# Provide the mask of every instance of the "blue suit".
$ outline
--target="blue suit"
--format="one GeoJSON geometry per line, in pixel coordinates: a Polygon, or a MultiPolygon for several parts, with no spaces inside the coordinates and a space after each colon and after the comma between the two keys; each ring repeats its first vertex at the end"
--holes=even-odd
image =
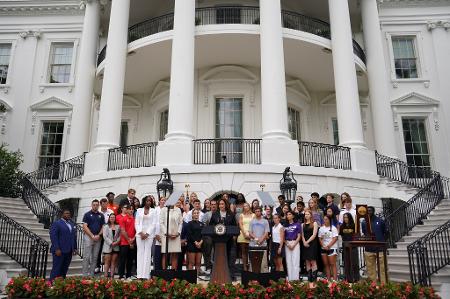
{"type": "Polygon", "coordinates": [[[50,250],[52,254],[53,258],[53,263],[52,270],[50,276],[50,280],[53,281],[57,277],[61,277],[65,278],[70,264],[72,259],[72,255],[75,250],[77,250],[77,233],[75,224],[71,221],[67,222],[61,219],[53,223],[50,229],[50,238],[52,244],[50,250]],[[56,253],[57,250],[61,250],[61,256],[57,256],[56,253]],[[70,225],[71,229],[69,229],[67,223],[70,225]]]}

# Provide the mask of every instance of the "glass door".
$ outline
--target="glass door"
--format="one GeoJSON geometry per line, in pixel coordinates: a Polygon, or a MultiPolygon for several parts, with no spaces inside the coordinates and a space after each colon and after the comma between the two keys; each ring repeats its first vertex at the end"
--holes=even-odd
{"type": "Polygon", "coordinates": [[[218,140],[215,145],[216,157],[216,163],[242,163],[242,137],[243,133],[242,116],[242,98],[216,98],[216,137],[218,140]]]}

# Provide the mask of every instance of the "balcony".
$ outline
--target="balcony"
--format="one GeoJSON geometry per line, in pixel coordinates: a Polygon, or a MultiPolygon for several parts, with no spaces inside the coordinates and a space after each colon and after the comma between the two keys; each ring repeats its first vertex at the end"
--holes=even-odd
{"type": "Polygon", "coordinates": [[[230,138],[225,139],[200,139],[194,140],[194,164],[225,164],[229,163],[238,164],[261,164],[261,139],[252,139],[230,138]]]}
{"type": "MultiPolygon", "coordinates": [[[[259,25],[260,20],[259,15],[259,7],[243,6],[222,6],[220,7],[208,7],[196,9],[196,17],[195,22],[197,26],[204,25],[236,24],[259,25]]],[[[330,25],[323,21],[317,19],[293,12],[286,11],[282,11],[282,22],[284,28],[310,33],[327,39],[331,39],[331,34],[330,25]]],[[[136,24],[129,28],[128,38],[129,43],[145,37],[158,33],[174,29],[173,28],[174,13],[164,15],[136,24]]],[[[365,63],[366,58],[363,50],[357,42],[353,40],[353,46],[354,54],[358,57],[365,63]]],[[[97,65],[100,65],[102,61],[106,58],[106,45],[98,55],[97,65]]]]}

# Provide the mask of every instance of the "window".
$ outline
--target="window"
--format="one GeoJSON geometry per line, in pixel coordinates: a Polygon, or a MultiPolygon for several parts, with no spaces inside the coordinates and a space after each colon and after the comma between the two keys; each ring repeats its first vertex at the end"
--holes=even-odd
{"type": "Polygon", "coordinates": [[[339,145],[339,137],[338,122],[337,118],[332,118],[332,125],[333,139],[334,145],[339,145]]]}
{"type": "Polygon", "coordinates": [[[394,61],[396,77],[398,79],[403,79],[418,78],[417,61],[417,56],[415,44],[415,37],[411,36],[399,36],[395,37],[392,37],[392,44],[394,56],[394,61]]]}
{"type": "Polygon", "coordinates": [[[39,168],[44,168],[56,164],[60,163],[61,158],[63,138],[64,132],[64,122],[57,121],[53,122],[43,122],[42,127],[42,133],[40,149],[39,160],[39,168]]]}
{"type": "Polygon", "coordinates": [[[169,111],[167,110],[166,110],[160,113],[160,125],[159,140],[164,140],[165,138],[165,136],[168,132],[168,115],[169,111]]]}
{"type": "Polygon", "coordinates": [[[6,84],[7,80],[9,66],[11,51],[11,44],[0,44],[0,84],[6,84]]]}
{"type": "Polygon", "coordinates": [[[288,122],[289,132],[291,135],[291,139],[301,141],[300,120],[300,112],[292,108],[288,107],[288,122]]]}
{"type": "Polygon", "coordinates": [[[70,82],[72,63],[73,50],[74,44],[72,43],[53,43],[51,49],[50,57],[49,76],[49,83],[68,83],[70,82]]]}
{"type": "MultiPolygon", "coordinates": [[[[408,165],[430,168],[430,157],[426,134],[425,119],[421,118],[403,118],[402,121],[404,139],[406,156],[407,161],[408,165]]],[[[416,174],[415,177],[416,177],[420,174],[416,174]]]]}
{"type": "Polygon", "coordinates": [[[219,24],[240,24],[241,22],[241,8],[237,7],[217,7],[216,10],[216,23],[219,24]]]}
{"type": "MultiPolygon", "coordinates": [[[[242,118],[243,107],[242,102],[242,98],[216,98],[216,138],[222,139],[227,138],[242,138],[243,131],[242,118]]],[[[216,145],[216,163],[242,163],[242,142],[239,140],[220,140],[216,145]]]]}
{"type": "Polygon", "coordinates": [[[126,121],[122,121],[121,123],[120,140],[120,147],[126,147],[128,144],[128,133],[129,131],[128,126],[128,122],[126,121]]]}

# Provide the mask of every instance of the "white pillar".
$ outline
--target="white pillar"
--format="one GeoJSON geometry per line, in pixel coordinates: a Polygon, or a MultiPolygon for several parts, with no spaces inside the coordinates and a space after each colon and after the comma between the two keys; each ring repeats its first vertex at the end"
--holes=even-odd
{"type": "Polygon", "coordinates": [[[263,140],[262,149],[262,163],[269,164],[298,164],[299,159],[298,146],[295,141],[292,140],[288,130],[287,113],[287,102],[286,91],[283,31],[281,17],[281,5],[280,0],[260,0],[260,38],[261,60],[261,81],[262,127],[262,136],[263,140]],[[274,152],[280,153],[274,156],[274,152]]]}
{"type": "Polygon", "coordinates": [[[97,140],[95,147],[96,150],[102,150],[114,147],[119,146],[123,96],[126,65],[128,41],[128,28],[130,4],[130,0],[113,0],[112,3],[107,43],[106,65],[105,66],[100,108],[99,122],[97,140]]]}
{"type": "Polygon", "coordinates": [[[97,50],[98,44],[100,20],[100,0],[85,1],[85,12],[83,30],[81,40],[75,84],[75,102],[73,110],[71,131],[70,136],[70,145],[68,148],[68,153],[67,158],[71,158],[80,155],[84,152],[88,151],[89,141],[90,136],[91,114],[96,67],[97,50]]]}
{"type": "Polygon", "coordinates": [[[340,145],[358,148],[365,148],[361,119],[361,114],[354,56],[353,52],[351,27],[349,11],[348,0],[328,0],[329,8],[332,42],[332,50],[336,98],[336,102],[340,145]]]}
{"type": "Polygon", "coordinates": [[[170,85],[168,131],[165,141],[159,143],[157,151],[157,165],[186,164],[192,164],[192,159],[193,155],[192,151],[194,103],[195,45],[195,0],[175,0],[174,24],[172,46],[172,53],[170,85]]]}
{"type": "Polygon", "coordinates": [[[450,159],[450,154],[448,150],[450,146],[450,139],[446,136],[450,136],[450,123],[449,119],[450,115],[450,104],[447,100],[450,96],[450,85],[448,79],[450,76],[450,62],[448,54],[450,51],[450,20],[437,20],[428,22],[428,30],[431,31],[435,60],[436,70],[439,80],[439,96],[440,102],[439,107],[433,108],[436,109],[434,118],[438,121],[437,126],[435,125],[434,130],[430,130],[432,135],[438,136],[437,146],[433,146],[433,151],[435,162],[435,170],[446,176],[450,175],[450,167],[448,162],[450,159]]]}
{"type": "Polygon", "coordinates": [[[397,157],[396,145],[394,127],[392,116],[392,112],[390,104],[390,98],[388,86],[388,76],[386,70],[386,65],[382,40],[377,4],[377,0],[361,0],[361,8],[365,46],[365,51],[367,60],[366,64],[368,71],[369,92],[373,121],[376,150],[385,155],[393,157],[397,157]]]}

